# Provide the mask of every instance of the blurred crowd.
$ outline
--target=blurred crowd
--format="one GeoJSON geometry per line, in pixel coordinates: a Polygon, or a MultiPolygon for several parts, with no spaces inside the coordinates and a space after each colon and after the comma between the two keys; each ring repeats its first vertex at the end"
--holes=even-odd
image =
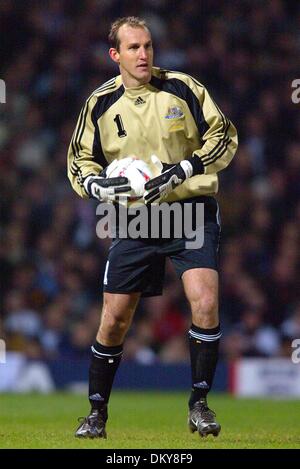
{"type": "MultiPolygon", "coordinates": [[[[0,5],[0,78],[6,82],[6,104],[0,104],[0,145],[1,239],[0,248],[1,270],[1,324],[0,337],[5,339],[8,350],[22,351],[30,358],[88,357],[90,344],[94,341],[99,321],[102,297],[102,281],[109,240],[98,240],[95,230],[97,220],[94,201],[83,201],[72,191],[66,176],[66,152],[81,107],[91,91],[119,72],[108,56],[107,34],[111,22],[119,16],[138,15],[146,19],[152,31],[155,50],[155,65],[192,74],[207,87],[225,114],[231,119],[238,129],[240,145],[234,161],[221,175],[218,198],[222,216],[222,244],[220,254],[220,313],[223,332],[222,357],[227,360],[244,356],[291,356],[291,339],[300,337],[299,229],[300,225],[300,105],[292,102],[292,81],[299,77],[300,35],[300,6],[298,1],[218,0],[140,0],[55,0],[35,1],[1,0],[0,5]]],[[[189,361],[187,333],[190,323],[189,309],[184,298],[181,284],[168,263],[164,296],[142,299],[127,339],[124,358],[147,364],[159,361],[170,363],[189,361]]]]}

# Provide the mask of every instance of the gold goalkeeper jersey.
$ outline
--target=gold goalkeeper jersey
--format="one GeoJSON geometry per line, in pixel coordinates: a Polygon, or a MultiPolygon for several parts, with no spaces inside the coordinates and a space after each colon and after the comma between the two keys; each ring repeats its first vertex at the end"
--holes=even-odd
{"type": "Polygon", "coordinates": [[[218,172],[227,166],[235,154],[237,147],[237,132],[230,120],[225,117],[211,97],[205,87],[192,77],[183,73],[165,70],[153,67],[151,82],[147,84],[132,88],[125,88],[120,75],[110,80],[94,91],[88,99],[81,111],[68,151],[68,176],[75,191],[82,197],[88,197],[83,186],[84,179],[89,175],[97,175],[115,159],[122,159],[132,154],[150,164],[150,156],[154,154],[164,163],[175,163],[192,156],[201,158],[204,166],[204,174],[193,176],[173,191],[164,201],[173,201],[200,195],[214,195],[218,190],[218,172]]]}

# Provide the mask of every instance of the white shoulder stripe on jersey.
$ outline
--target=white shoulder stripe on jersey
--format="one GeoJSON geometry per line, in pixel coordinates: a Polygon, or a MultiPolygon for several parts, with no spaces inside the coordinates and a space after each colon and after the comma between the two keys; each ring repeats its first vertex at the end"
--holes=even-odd
{"type": "Polygon", "coordinates": [[[112,84],[114,84],[115,80],[116,82],[116,77],[113,77],[113,78],[107,81],[101,85],[99,85],[101,86],[94,91],[100,90],[100,89],[112,84]]]}
{"type": "Polygon", "coordinates": [[[116,78],[113,78],[113,79],[106,82],[99,87],[95,90],[94,91],[92,94],[94,94],[102,91],[109,87],[114,86],[116,81],[116,78]]]}

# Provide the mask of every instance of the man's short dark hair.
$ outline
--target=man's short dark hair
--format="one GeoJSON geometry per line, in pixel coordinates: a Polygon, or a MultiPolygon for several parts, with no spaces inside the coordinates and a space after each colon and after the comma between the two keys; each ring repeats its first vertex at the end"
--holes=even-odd
{"type": "Polygon", "coordinates": [[[133,28],[141,28],[145,29],[149,31],[149,29],[146,23],[146,21],[138,17],[132,16],[127,16],[129,17],[125,17],[119,18],[112,23],[108,37],[110,45],[118,51],[119,51],[120,47],[120,40],[118,34],[120,27],[124,25],[125,24],[133,28]]]}

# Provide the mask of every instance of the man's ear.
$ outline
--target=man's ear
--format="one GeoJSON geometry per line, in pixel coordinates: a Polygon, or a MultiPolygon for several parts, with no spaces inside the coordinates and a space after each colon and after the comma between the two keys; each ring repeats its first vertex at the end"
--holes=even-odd
{"type": "Polygon", "coordinates": [[[110,48],[109,50],[109,54],[111,59],[118,64],[119,64],[119,52],[114,48],[110,48]]]}

